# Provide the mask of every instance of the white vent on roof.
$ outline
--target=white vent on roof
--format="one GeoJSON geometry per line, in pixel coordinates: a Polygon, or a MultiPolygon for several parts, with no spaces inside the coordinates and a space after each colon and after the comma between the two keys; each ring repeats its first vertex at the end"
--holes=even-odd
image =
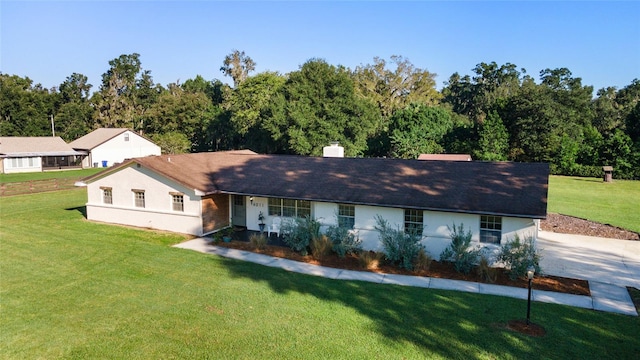
{"type": "Polygon", "coordinates": [[[339,142],[335,141],[330,143],[330,146],[327,146],[323,147],[323,157],[344,157],[344,148],[341,146],[339,146],[339,142]]]}

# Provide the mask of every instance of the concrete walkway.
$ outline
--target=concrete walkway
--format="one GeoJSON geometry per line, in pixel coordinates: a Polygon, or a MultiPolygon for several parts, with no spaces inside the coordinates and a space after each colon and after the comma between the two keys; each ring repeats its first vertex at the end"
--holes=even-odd
{"type": "MultiPolygon", "coordinates": [[[[528,289],[455,280],[403,275],[372,273],[373,272],[345,270],[320,266],[234,249],[210,245],[207,239],[197,238],[174,246],[175,247],[192,250],[239,260],[252,262],[266,266],[281,268],[288,271],[340,280],[350,280],[438,289],[451,290],[510,297],[527,300],[528,289]]],[[[638,315],[626,288],[616,285],[590,281],[591,296],[583,296],[537,290],[532,291],[532,301],[561,304],[577,307],[637,316],[638,315]]]]}

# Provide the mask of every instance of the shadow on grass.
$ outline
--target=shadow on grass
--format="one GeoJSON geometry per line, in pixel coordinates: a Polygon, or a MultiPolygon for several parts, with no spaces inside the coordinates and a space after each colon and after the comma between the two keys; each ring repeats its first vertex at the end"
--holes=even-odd
{"type": "Polygon", "coordinates": [[[589,178],[574,178],[571,180],[575,181],[586,182],[599,183],[603,183],[605,182],[601,179],[589,178]]]}
{"type": "Polygon", "coordinates": [[[440,356],[444,358],[476,358],[480,357],[533,358],[565,354],[569,356],[574,349],[571,343],[579,342],[586,354],[606,354],[608,350],[607,341],[619,341],[620,334],[600,328],[597,335],[593,335],[592,322],[584,319],[586,315],[604,319],[601,323],[614,322],[605,315],[585,310],[546,304],[546,311],[537,312],[536,305],[533,310],[535,321],[545,327],[549,326],[550,330],[545,338],[533,338],[511,332],[504,328],[509,320],[525,318],[526,301],[494,296],[483,296],[460,292],[376,284],[364,282],[336,280],[294,273],[250,263],[224,258],[215,258],[228,268],[231,277],[244,278],[269,285],[272,290],[280,294],[295,293],[303,294],[351,308],[372,321],[375,332],[395,344],[411,344],[428,357],[440,356]],[[559,336],[556,328],[562,329],[559,336]]]}
{"type": "Polygon", "coordinates": [[[81,206],[77,207],[67,208],[64,210],[71,211],[77,211],[82,214],[82,216],[86,219],[87,217],[86,206],[81,206]]]}

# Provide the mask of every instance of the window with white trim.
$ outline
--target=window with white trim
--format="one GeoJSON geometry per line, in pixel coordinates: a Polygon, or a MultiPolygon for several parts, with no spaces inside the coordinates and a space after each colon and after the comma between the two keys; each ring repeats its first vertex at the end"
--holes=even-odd
{"type": "Polygon", "coordinates": [[[144,190],[132,190],[134,194],[134,203],[135,207],[145,208],[145,194],[144,190]]]}
{"type": "Polygon", "coordinates": [[[125,133],[124,136],[124,141],[127,142],[129,141],[129,133],[125,133]]]}
{"type": "Polygon", "coordinates": [[[501,234],[502,226],[502,218],[498,216],[484,216],[484,215],[480,217],[480,242],[483,243],[500,244],[501,240],[502,232],[501,234]]]}
{"type": "Polygon", "coordinates": [[[108,187],[102,187],[102,196],[103,204],[113,204],[112,188],[108,187]]]}
{"type": "Polygon", "coordinates": [[[173,193],[171,194],[172,200],[172,207],[173,211],[184,212],[184,195],[182,194],[177,193],[173,193]]]}
{"type": "Polygon", "coordinates": [[[338,226],[349,229],[353,229],[355,224],[355,205],[348,205],[338,204],[338,226]]]}
{"type": "Polygon", "coordinates": [[[311,202],[306,200],[299,200],[276,198],[268,198],[268,212],[270,216],[297,217],[311,217],[311,202]]]}
{"type": "Polygon", "coordinates": [[[404,209],[404,232],[408,234],[416,234],[422,236],[424,227],[423,220],[423,211],[414,209],[404,209]]]}

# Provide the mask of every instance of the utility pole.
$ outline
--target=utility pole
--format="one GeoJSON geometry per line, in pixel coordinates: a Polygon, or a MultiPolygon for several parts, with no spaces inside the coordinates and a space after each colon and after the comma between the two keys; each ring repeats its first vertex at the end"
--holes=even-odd
{"type": "Polygon", "coordinates": [[[54,117],[52,113],[50,116],[51,124],[52,136],[55,137],[55,132],[54,121],[54,117]]]}

